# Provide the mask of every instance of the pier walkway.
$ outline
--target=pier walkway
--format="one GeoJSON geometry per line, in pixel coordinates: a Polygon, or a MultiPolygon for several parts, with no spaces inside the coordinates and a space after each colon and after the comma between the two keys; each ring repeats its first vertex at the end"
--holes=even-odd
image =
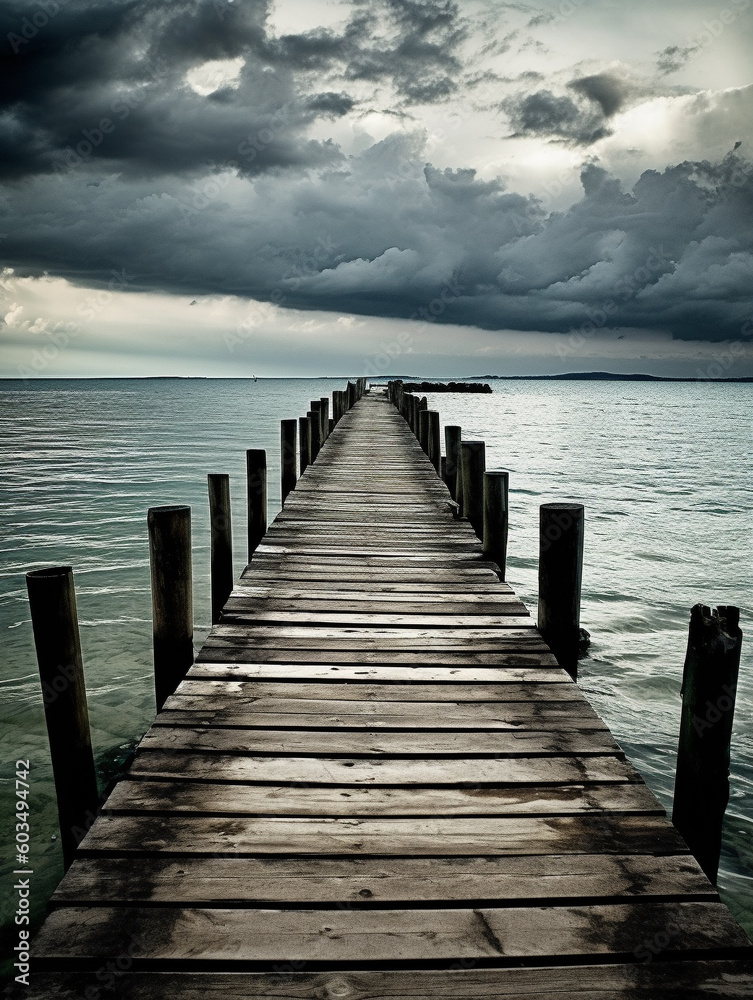
{"type": "Polygon", "coordinates": [[[753,990],[750,942],[720,900],[655,799],[571,678],[558,666],[511,587],[499,581],[467,521],[454,520],[448,492],[402,418],[383,395],[369,393],[345,414],[293,491],[243,575],[189,673],[146,733],[127,777],[113,791],[52,900],[54,908],[34,942],[32,986],[23,995],[36,1000],[205,1000],[355,998],[490,1000],[494,998],[640,998],[750,997],[753,990]]]}

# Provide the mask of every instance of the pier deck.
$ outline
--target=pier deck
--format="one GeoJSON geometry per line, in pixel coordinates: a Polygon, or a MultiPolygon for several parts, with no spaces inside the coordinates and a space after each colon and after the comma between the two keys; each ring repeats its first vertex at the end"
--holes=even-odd
{"type": "Polygon", "coordinates": [[[490,998],[740,997],[753,995],[751,946],[654,798],[578,688],[557,664],[511,587],[499,582],[468,522],[454,520],[449,495],[405,423],[385,397],[371,393],[344,416],[296,487],[245,571],[191,670],[144,737],[128,775],[111,794],[53,899],[53,911],[34,942],[31,999],[236,1000],[243,998],[490,998]]]}

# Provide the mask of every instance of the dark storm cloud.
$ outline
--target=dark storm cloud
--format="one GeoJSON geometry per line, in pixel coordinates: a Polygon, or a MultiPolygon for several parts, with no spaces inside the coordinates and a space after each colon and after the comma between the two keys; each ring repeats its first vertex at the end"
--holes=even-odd
{"type": "MultiPolygon", "coordinates": [[[[566,86],[573,95],[557,95],[547,88],[530,93],[520,93],[504,100],[501,107],[507,114],[516,136],[536,136],[575,145],[587,146],[613,133],[608,121],[627,105],[633,96],[645,96],[648,89],[644,86],[640,88],[613,73],[604,72],[571,80],[566,86]]],[[[518,79],[525,79],[525,74],[518,79]]]]}
{"type": "Polygon", "coordinates": [[[603,73],[575,79],[568,84],[570,88],[598,104],[604,116],[608,118],[617,113],[625,104],[630,93],[630,88],[620,78],[608,73],[603,73]]]}
{"type": "MultiPolygon", "coordinates": [[[[500,180],[481,180],[472,169],[442,170],[426,163],[426,133],[393,135],[350,157],[335,142],[311,138],[311,125],[370,109],[356,99],[366,83],[381,113],[409,116],[417,103],[445,101],[480,68],[459,56],[468,28],[450,0],[354,0],[342,27],[274,37],[269,32],[268,0],[112,0],[106,4],[45,0],[47,23],[23,32],[24,7],[9,0],[0,14],[7,85],[0,97],[0,168],[7,182],[0,203],[3,261],[22,273],[59,275],[82,284],[107,284],[113,271],[129,275],[129,288],[176,293],[217,293],[268,299],[304,309],[341,310],[367,315],[422,318],[494,329],[566,332],[583,324],[664,331],[685,340],[735,338],[751,312],[751,167],[735,153],[720,163],[687,163],[644,173],[631,192],[593,162],[583,168],[583,197],[567,211],[551,212],[537,199],[508,191],[500,180]],[[244,58],[237,82],[202,96],[186,85],[186,74],[206,60],[244,58]]],[[[585,148],[610,132],[611,118],[647,92],[613,72],[575,77],[557,93],[533,70],[514,77],[517,93],[502,104],[516,133],[585,148]]],[[[750,91],[731,94],[714,119],[723,123],[726,108],[743,121],[750,91]]]]}
{"type": "Polygon", "coordinates": [[[432,103],[444,100],[456,91],[462,65],[456,54],[457,48],[466,36],[467,28],[459,12],[458,4],[449,0],[355,0],[359,13],[350,20],[343,39],[344,51],[347,57],[347,75],[349,79],[392,83],[399,98],[410,103],[432,103]]]}
{"type": "Polygon", "coordinates": [[[558,96],[548,89],[543,89],[531,94],[514,96],[504,100],[501,106],[508,116],[513,130],[512,137],[543,137],[579,145],[589,145],[611,134],[602,112],[589,107],[579,106],[570,96],[558,96]]]}
{"type": "Polygon", "coordinates": [[[374,316],[417,317],[486,328],[560,332],[591,326],[665,331],[682,340],[736,339],[750,313],[749,290],[753,281],[752,237],[753,167],[733,152],[720,163],[686,162],[662,171],[646,171],[630,192],[595,163],[583,168],[583,197],[567,211],[550,212],[534,198],[507,191],[501,181],[480,180],[472,169],[440,170],[425,163],[422,135],[389,137],[330,169],[310,173],[305,181],[283,172],[252,181],[226,172],[187,185],[178,178],[163,178],[156,188],[145,179],[97,178],[90,168],[70,172],[57,192],[41,177],[17,189],[9,211],[0,211],[0,230],[9,233],[2,249],[21,271],[55,273],[81,283],[106,282],[113,270],[131,275],[129,287],[189,294],[218,293],[268,299],[304,309],[339,310],[374,316]]]}
{"type": "Polygon", "coordinates": [[[279,168],[307,168],[335,162],[339,155],[331,144],[311,142],[305,132],[316,119],[341,117],[353,109],[357,100],[344,89],[319,91],[317,74],[333,72],[350,81],[367,81],[391,87],[402,103],[442,101],[454,92],[463,68],[453,51],[465,34],[456,4],[443,0],[371,0],[359,3],[340,33],[320,30],[275,38],[266,30],[270,0],[229,3],[221,0],[113,0],[106,4],[47,0],[36,10],[38,27],[29,19],[28,4],[10,0],[0,10],[0,33],[5,86],[0,97],[0,177],[17,180],[38,172],[60,172],[93,158],[124,174],[195,173],[235,162],[249,175],[279,168]],[[185,74],[207,61],[238,58],[246,60],[237,83],[205,98],[186,85],[185,74]]]}

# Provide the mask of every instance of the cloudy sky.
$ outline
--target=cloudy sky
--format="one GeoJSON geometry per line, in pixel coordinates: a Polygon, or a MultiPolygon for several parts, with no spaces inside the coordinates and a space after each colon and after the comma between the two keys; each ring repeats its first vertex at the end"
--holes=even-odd
{"type": "Polygon", "coordinates": [[[753,375],[752,254],[753,1],[555,0],[540,3],[461,0],[2,0],[0,24],[0,375],[70,376],[93,375],[524,374],[603,369],[705,377],[753,375]]]}

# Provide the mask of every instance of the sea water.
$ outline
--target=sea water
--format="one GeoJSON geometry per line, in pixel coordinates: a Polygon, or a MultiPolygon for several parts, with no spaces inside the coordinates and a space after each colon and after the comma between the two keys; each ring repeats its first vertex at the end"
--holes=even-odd
{"type": "MultiPolygon", "coordinates": [[[[38,919],[62,872],[54,793],[24,577],[26,571],[52,565],[73,565],[93,740],[103,782],[151,723],[155,713],[152,672],[147,507],[182,502],[192,506],[196,648],[210,629],[207,472],[227,472],[231,477],[236,577],[245,563],[245,448],[266,448],[269,456],[269,519],[279,511],[279,420],[305,414],[310,402],[344,386],[344,379],[260,379],[48,380],[0,381],[0,417],[2,433],[0,587],[2,770],[0,774],[3,924],[10,921],[13,821],[11,782],[16,759],[29,759],[32,767],[31,811],[32,905],[38,919]]],[[[465,438],[485,439],[487,467],[510,470],[509,582],[535,615],[538,505],[550,501],[577,501],[586,506],[586,534],[581,624],[592,634],[589,656],[580,663],[579,685],[663,804],[670,812],[680,709],[679,692],[690,608],[695,603],[739,605],[744,634],[751,632],[751,386],[741,384],[495,381],[493,395],[430,394],[444,424],[460,424],[465,438]]],[[[753,933],[753,635],[745,634],[733,741],[731,789],[719,883],[725,900],[748,930],[753,933]]]]}

